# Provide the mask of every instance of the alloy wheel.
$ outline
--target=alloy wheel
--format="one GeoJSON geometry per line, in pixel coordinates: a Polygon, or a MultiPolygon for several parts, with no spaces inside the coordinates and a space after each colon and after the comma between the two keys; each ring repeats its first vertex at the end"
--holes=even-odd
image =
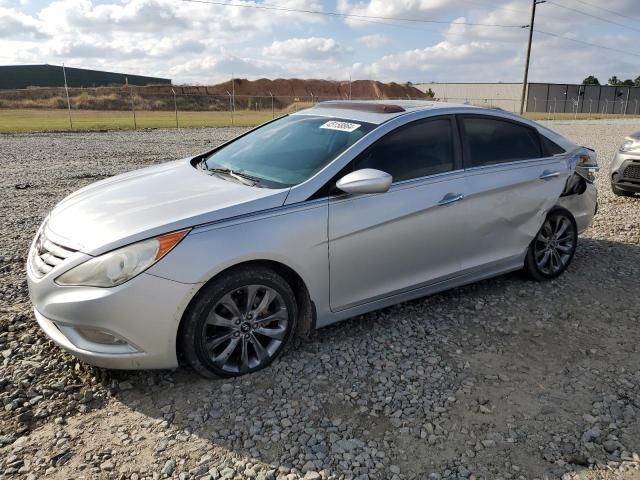
{"type": "Polygon", "coordinates": [[[537,236],[535,240],[534,252],[536,265],[541,272],[548,275],[553,275],[562,270],[567,266],[571,259],[575,245],[575,233],[574,226],[570,219],[562,215],[552,215],[546,220],[537,236]]]}
{"type": "Polygon", "coordinates": [[[231,291],[222,296],[209,313],[203,327],[203,339],[205,355],[214,367],[229,373],[245,373],[260,367],[269,361],[276,354],[286,338],[288,331],[289,317],[286,305],[280,293],[270,287],[263,285],[247,285],[231,291]]]}

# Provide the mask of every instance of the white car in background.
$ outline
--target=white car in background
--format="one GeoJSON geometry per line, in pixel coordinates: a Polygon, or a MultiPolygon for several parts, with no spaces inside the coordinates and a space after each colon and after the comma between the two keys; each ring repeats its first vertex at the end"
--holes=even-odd
{"type": "Polygon", "coordinates": [[[640,193],[640,130],[626,137],[616,154],[611,165],[610,173],[612,190],[615,195],[622,196],[632,196],[636,193],[640,193]]]}

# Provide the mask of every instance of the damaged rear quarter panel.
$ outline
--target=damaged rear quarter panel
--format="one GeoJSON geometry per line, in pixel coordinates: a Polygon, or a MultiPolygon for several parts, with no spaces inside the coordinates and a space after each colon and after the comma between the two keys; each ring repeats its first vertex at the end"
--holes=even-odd
{"type": "Polygon", "coordinates": [[[562,193],[555,205],[564,208],[571,212],[576,221],[578,233],[582,233],[588,228],[592,221],[596,211],[597,201],[597,190],[595,182],[589,177],[599,169],[595,152],[594,151],[583,147],[579,147],[566,155],[566,161],[571,173],[566,183],[562,193]]]}
{"type": "Polygon", "coordinates": [[[466,200],[469,210],[469,241],[463,257],[463,269],[473,268],[491,264],[501,260],[523,258],[529,244],[539,230],[548,212],[556,205],[564,188],[566,180],[572,173],[571,167],[564,156],[555,156],[547,158],[509,163],[470,169],[467,176],[469,194],[466,200]],[[544,179],[540,178],[550,173],[554,175],[544,179]]]}

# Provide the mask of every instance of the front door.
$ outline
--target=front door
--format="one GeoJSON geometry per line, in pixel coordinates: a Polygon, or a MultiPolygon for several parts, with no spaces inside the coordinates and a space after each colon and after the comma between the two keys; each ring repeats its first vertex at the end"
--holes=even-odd
{"type": "Polygon", "coordinates": [[[374,168],[390,173],[394,179],[389,192],[379,194],[337,195],[329,200],[329,248],[331,309],[341,310],[412,290],[457,275],[461,267],[460,255],[465,205],[465,178],[460,166],[455,120],[451,117],[440,117],[411,123],[388,133],[353,161],[353,169],[374,168]]]}

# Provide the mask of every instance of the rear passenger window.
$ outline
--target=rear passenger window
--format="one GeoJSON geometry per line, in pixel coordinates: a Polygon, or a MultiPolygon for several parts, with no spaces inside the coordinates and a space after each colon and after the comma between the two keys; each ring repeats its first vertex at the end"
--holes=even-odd
{"type": "Polygon", "coordinates": [[[490,165],[520,160],[539,158],[543,157],[539,135],[534,129],[511,122],[491,118],[469,117],[462,117],[462,122],[465,134],[471,166],[474,167],[490,165]]]}
{"type": "Polygon", "coordinates": [[[450,118],[419,121],[400,127],[380,139],[354,160],[354,170],[366,168],[372,168],[384,171],[392,175],[394,182],[423,177],[453,170],[454,164],[453,131],[450,118]]]}
{"type": "Polygon", "coordinates": [[[554,142],[549,139],[543,135],[541,135],[541,138],[543,146],[548,155],[554,155],[558,154],[565,153],[565,150],[554,142]]]}

